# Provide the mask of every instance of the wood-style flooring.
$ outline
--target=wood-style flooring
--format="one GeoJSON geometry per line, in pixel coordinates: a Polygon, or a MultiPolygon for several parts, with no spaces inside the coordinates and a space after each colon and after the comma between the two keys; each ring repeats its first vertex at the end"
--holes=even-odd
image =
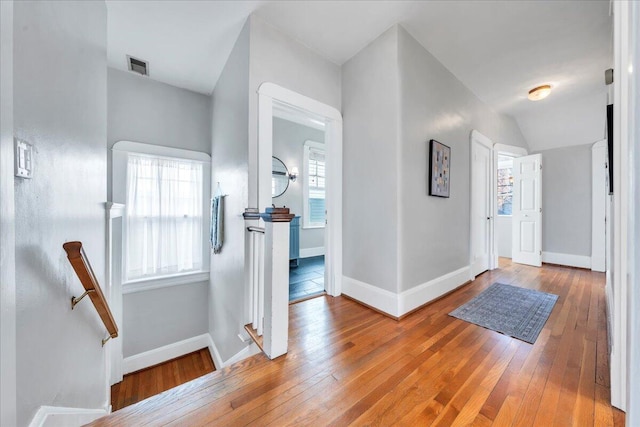
{"type": "Polygon", "coordinates": [[[216,371],[208,348],[200,350],[155,366],[125,375],[122,382],[116,384],[111,387],[111,398],[112,410],[116,411],[128,406],[212,372],[216,371]]]}
{"type": "Polygon", "coordinates": [[[609,404],[610,397],[603,274],[586,270],[547,265],[537,268],[501,261],[501,269],[483,274],[473,282],[398,321],[386,317],[346,298],[321,297],[290,305],[290,334],[288,354],[273,361],[260,354],[136,404],[96,421],[93,426],[137,426],[154,425],[189,426],[295,425],[326,426],[366,425],[389,426],[467,425],[488,426],[624,426],[624,414],[609,404]],[[559,299],[534,346],[449,316],[450,311],[469,300],[496,281],[557,294],[559,299]]]}

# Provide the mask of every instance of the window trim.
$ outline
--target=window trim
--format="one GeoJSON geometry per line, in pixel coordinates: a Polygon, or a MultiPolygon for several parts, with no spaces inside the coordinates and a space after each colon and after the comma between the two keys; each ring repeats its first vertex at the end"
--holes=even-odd
{"type": "Polygon", "coordinates": [[[324,143],[311,140],[305,140],[303,148],[303,204],[302,229],[325,229],[325,223],[311,223],[309,220],[309,187],[308,183],[309,163],[309,153],[311,148],[320,149],[324,151],[325,155],[325,204],[326,202],[326,192],[327,188],[326,181],[326,173],[327,169],[326,162],[326,148],[324,143]]]}
{"type": "Polygon", "coordinates": [[[125,294],[179,285],[196,283],[208,280],[209,276],[210,252],[208,234],[208,229],[210,222],[211,178],[211,156],[207,153],[183,149],[123,140],[115,143],[112,148],[112,200],[125,206],[125,212],[123,216],[122,237],[121,270],[122,293],[125,294]],[[203,163],[203,230],[202,249],[203,253],[202,268],[199,270],[182,273],[140,278],[141,279],[127,280],[126,273],[126,241],[127,237],[126,224],[126,204],[128,164],[129,154],[161,158],[199,162],[203,163]]]}

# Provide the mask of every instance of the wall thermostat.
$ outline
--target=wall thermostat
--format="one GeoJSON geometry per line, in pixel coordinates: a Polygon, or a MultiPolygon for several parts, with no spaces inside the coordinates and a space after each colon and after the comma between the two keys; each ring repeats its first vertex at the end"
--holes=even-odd
{"type": "Polygon", "coordinates": [[[15,177],[32,178],[33,174],[33,146],[27,142],[14,138],[15,177]]]}

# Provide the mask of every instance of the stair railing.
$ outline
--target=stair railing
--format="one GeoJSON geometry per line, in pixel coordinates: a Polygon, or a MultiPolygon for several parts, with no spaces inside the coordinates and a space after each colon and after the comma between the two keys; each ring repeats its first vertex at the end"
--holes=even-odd
{"type": "Polygon", "coordinates": [[[109,335],[108,337],[102,340],[102,347],[109,339],[118,337],[118,328],[108,304],[95,275],[82,247],[82,243],[78,241],[64,243],[63,247],[67,254],[69,261],[76,273],[85,291],[80,297],[72,297],[71,302],[72,310],[85,296],[89,296],[98,314],[105,326],[109,335]]]}

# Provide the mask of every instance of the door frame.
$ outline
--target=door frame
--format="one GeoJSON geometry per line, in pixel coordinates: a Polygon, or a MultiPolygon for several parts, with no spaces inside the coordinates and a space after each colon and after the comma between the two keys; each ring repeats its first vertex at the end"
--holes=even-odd
{"type": "MultiPolygon", "coordinates": [[[[503,155],[510,156],[514,158],[519,157],[526,156],[529,154],[527,149],[523,147],[508,145],[506,144],[496,143],[493,148],[494,152],[493,172],[494,180],[494,185],[493,189],[494,193],[494,225],[495,223],[495,219],[498,215],[497,200],[497,184],[498,162],[498,156],[503,155]]],[[[498,235],[497,228],[494,228],[494,238],[495,258],[494,262],[497,269],[499,263],[499,258],[497,249],[498,243],[497,245],[498,235]]]]}
{"type": "Polygon", "coordinates": [[[326,185],[326,197],[327,223],[325,229],[325,289],[328,294],[334,296],[340,296],[342,288],[342,117],[340,112],[333,107],[270,82],[263,82],[258,89],[258,208],[261,212],[272,204],[271,183],[271,160],[273,149],[273,113],[275,103],[284,104],[317,117],[321,117],[325,123],[325,146],[327,170],[326,185]]]}
{"type": "Polygon", "coordinates": [[[606,140],[602,140],[593,144],[591,148],[592,160],[592,230],[591,271],[606,272],[606,234],[607,188],[608,173],[607,144],[606,140]]]}
{"type": "MultiPolygon", "coordinates": [[[[472,192],[473,186],[472,180],[474,175],[473,150],[474,143],[478,143],[489,149],[490,157],[490,163],[494,165],[494,144],[490,139],[475,129],[470,133],[470,150],[469,155],[470,165],[469,188],[470,214],[469,219],[470,223],[469,248],[469,261],[470,279],[474,281],[475,277],[473,269],[474,220],[473,222],[473,196],[472,192]]],[[[495,188],[497,184],[495,175],[492,172],[488,190],[491,203],[490,209],[491,215],[489,227],[489,232],[487,237],[489,244],[489,252],[488,271],[497,268],[497,260],[495,236],[495,215],[497,207],[495,188]]]]}

